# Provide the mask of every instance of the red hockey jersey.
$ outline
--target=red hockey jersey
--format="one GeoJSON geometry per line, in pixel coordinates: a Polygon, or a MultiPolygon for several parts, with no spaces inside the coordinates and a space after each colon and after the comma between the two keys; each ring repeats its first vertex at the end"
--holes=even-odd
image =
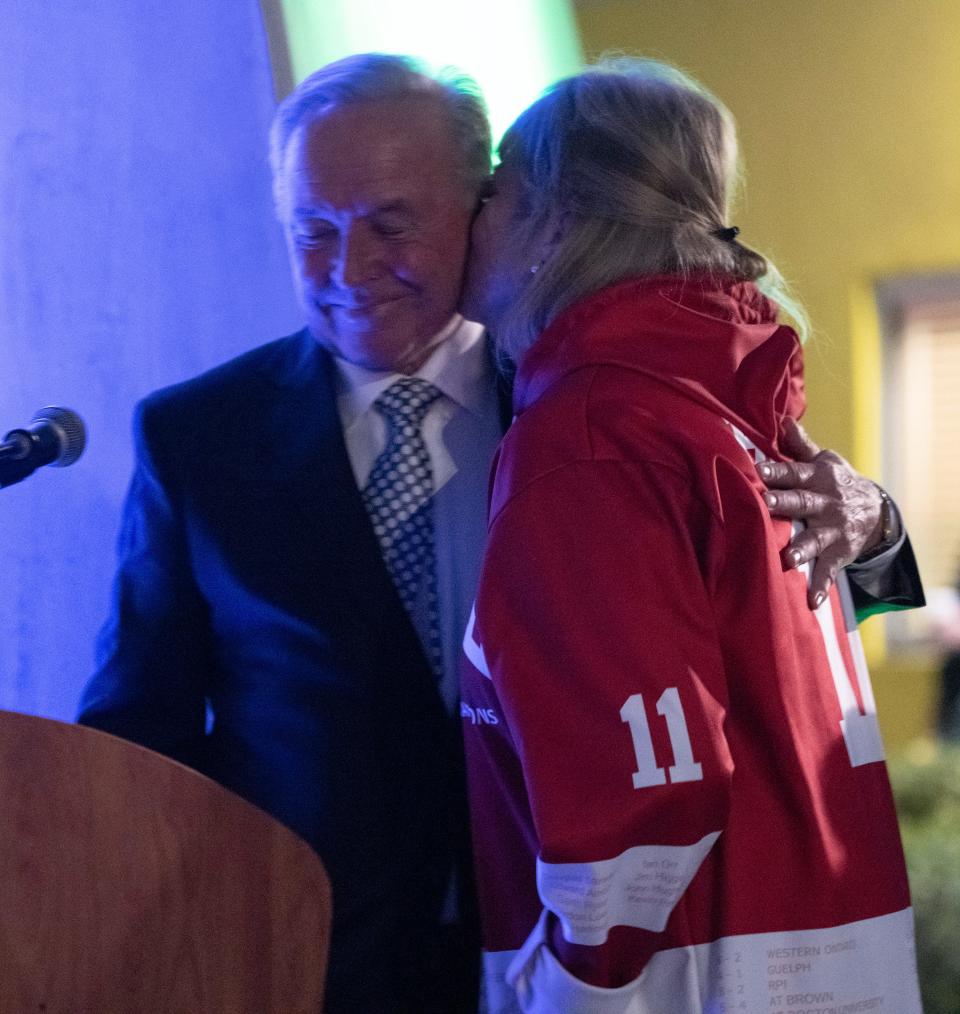
{"type": "Polygon", "coordinates": [[[517,415],[493,463],[488,542],[475,609],[464,643],[463,704],[489,1000],[491,1011],[635,1014],[841,1014],[865,1011],[919,1014],[912,917],[903,857],[870,686],[848,594],[842,580],[816,613],[806,605],[807,572],[784,570],[779,557],[792,529],[768,516],[754,462],[777,456],[777,422],[801,410],[800,348],[793,331],[776,323],[775,308],[752,284],[662,277],[624,282],[578,304],[553,323],[520,364],[514,392],[517,415]]]}

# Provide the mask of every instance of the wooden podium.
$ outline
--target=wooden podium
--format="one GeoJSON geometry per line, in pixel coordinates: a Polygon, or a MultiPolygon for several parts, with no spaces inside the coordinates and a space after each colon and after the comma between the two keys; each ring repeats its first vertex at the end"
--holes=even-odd
{"type": "Polygon", "coordinates": [[[266,814],[201,775],[158,754],[92,729],[0,710],[0,1013],[18,1014],[320,1014],[330,922],[330,886],[320,860],[307,844],[266,814]]]}

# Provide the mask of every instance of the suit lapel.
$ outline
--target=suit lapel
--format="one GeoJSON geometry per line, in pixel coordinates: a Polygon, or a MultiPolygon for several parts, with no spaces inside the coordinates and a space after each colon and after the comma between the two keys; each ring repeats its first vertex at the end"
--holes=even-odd
{"type": "Polygon", "coordinates": [[[398,658],[409,660],[403,669],[418,668],[437,694],[423,651],[383,561],[378,544],[358,490],[344,442],[336,400],[335,367],[330,355],[306,331],[297,337],[300,344],[274,376],[273,416],[271,427],[280,450],[272,463],[271,478],[285,503],[297,552],[290,564],[302,572],[297,584],[314,589],[307,604],[317,625],[328,629],[334,616],[338,630],[354,627],[353,636],[361,645],[373,634],[381,645],[386,641],[398,658]]]}

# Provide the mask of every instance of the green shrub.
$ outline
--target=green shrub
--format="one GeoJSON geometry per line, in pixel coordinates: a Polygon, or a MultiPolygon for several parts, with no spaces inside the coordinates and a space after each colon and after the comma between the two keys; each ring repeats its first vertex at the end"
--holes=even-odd
{"type": "Polygon", "coordinates": [[[890,763],[890,772],[897,804],[909,875],[916,922],[918,962],[925,1014],[958,1014],[960,1010],[960,747],[937,746],[924,741],[890,763]]]}

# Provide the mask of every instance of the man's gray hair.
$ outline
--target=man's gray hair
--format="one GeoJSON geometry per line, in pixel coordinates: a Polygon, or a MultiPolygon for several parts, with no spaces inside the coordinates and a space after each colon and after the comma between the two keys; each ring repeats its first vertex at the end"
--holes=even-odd
{"type": "Polygon", "coordinates": [[[420,61],[408,56],[377,53],[352,55],[324,66],[306,78],[279,104],[270,129],[270,160],[273,173],[274,194],[278,210],[282,208],[285,153],[291,136],[298,126],[332,108],[353,104],[412,96],[427,96],[435,98],[448,115],[453,138],[461,157],[464,186],[475,195],[489,174],[491,163],[491,137],[486,105],[478,87],[472,79],[452,68],[446,68],[433,76],[420,61]]]}
{"type": "Polygon", "coordinates": [[[656,274],[713,273],[756,282],[794,318],[802,334],[807,327],[803,311],[787,294],[786,287],[773,265],[726,230],[732,193],[737,181],[737,145],[733,117],[717,99],[681,71],[658,61],[620,57],[558,82],[516,120],[499,147],[504,164],[518,167],[526,190],[517,227],[518,242],[525,234],[536,247],[551,222],[559,224],[559,232],[511,306],[495,337],[499,348],[515,361],[559,312],[578,299],[626,278],[656,274]]]}

